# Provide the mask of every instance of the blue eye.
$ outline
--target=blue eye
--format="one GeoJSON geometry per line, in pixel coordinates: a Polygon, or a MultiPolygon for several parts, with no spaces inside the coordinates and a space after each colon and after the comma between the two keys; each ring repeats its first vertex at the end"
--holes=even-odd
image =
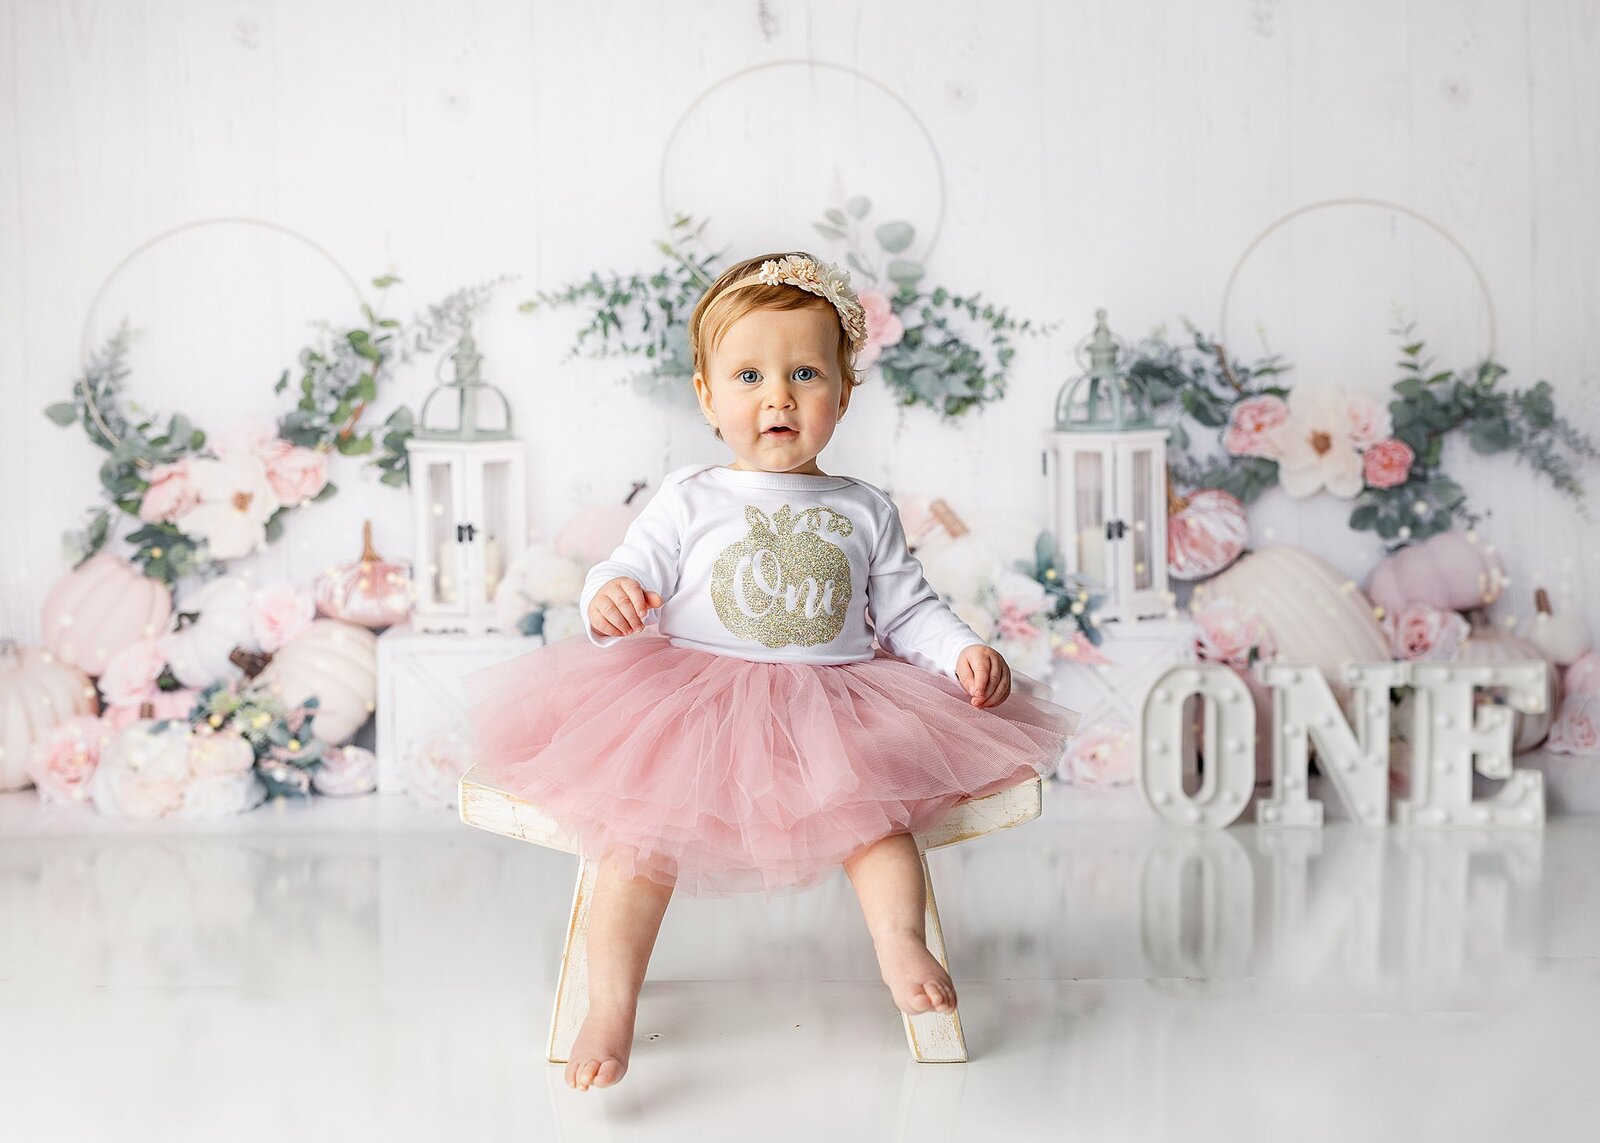
{"type": "Polygon", "coordinates": [[[747,374],[756,375],[753,379],[758,380],[759,376],[756,370],[752,369],[746,369],[740,372],[739,377],[741,380],[745,380],[747,374]]]}
{"type": "Polygon", "coordinates": [[[795,372],[800,381],[813,379],[816,375],[816,371],[810,367],[798,367],[795,372]],[[809,377],[798,377],[802,372],[813,375],[809,377]]]}

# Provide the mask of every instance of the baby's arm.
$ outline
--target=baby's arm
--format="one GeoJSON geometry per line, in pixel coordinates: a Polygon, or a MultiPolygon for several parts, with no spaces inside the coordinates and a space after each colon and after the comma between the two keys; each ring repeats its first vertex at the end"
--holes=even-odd
{"type": "Polygon", "coordinates": [[[620,576],[634,580],[646,591],[655,593],[663,603],[676,591],[681,538],[679,493],[675,484],[660,488],[630,524],[621,543],[608,558],[593,566],[587,573],[578,604],[589,639],[596,646],[607,646],[625,636],[599,634],[588,621],[590,606],[606,584],[620,576]]]}
{"type": "Polygon", "coordinates": [[[884,506],[886,518],[872,556],[868,587],[868,602],[872,626],[880,644],[891,654],[959,681],[956,668],[963,648],[984,642],[949,607],[926,580],[920,562],[910,553],[897,508],[889,501],[884,506]]]}

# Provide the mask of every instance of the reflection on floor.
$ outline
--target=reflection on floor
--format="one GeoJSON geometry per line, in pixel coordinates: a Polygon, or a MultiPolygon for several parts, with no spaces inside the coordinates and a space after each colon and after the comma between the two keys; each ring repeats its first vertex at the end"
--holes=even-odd
{"type": "Polygon", "coordinates": [[[1558,1140],[1600,1138],[1600,818],[1553,817],[1543,831],[1364,831],[1346,822],[1274,835],[1244,824],[1220,833],[1072,822],[1055,813],[1003,835],[930,854],[971,1063],[914,1064],[843,873],[801,896],[673,902],[645,988],[631,1070],[618,1088],[574,1093],[542,1055],[575,865],[571,858],[470,830],[441,815],[374,815],[371,831],[318,829],[318,805],[189,831],[29,818],[30,795],[6,795],[0,815],[0,1136],[17,1140],[456,1139],[723,1139],[757,1129],[763,1139],[898,1140],[1558,1140]]]}

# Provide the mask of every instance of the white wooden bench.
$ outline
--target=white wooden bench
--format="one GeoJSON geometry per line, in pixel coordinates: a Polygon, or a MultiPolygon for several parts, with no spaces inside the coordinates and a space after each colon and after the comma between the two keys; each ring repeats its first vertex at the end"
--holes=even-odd
{"type": "MultiPolygon", "coordinates": [[[[598,862],[580,853],[574,841],[563,833],[537,806],[488,782],[473,768],[460,782],[460,819],[467,824],[504,836],[579,855],[579,868],[561,964],[546,1055],[550,1063],[565,1063],[587,1011],[586,943],[589,914],[598,862]]],[[[926,886],[926,940],[931,953],[949,971],[926,851],[974,839],[1031,821],[1041,814],[1043,779],[1034,777],[1014,787],[983,797],[958,803],[944,823],[931,831],[915,834],[926,886]]],[[[966,1062],[967,1054],[957,1009],[945,1014],[933,1011],[902,1017],[911,1052],[918,1062],[966,1062]]]]}

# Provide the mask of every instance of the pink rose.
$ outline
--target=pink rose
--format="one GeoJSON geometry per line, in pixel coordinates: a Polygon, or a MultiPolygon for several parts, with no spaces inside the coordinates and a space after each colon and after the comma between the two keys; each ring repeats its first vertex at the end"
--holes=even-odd
{"type": "Polygon", "coordinates": [[[1415,458],[1413,449],[1401,440],[1390,438],[1371,445],[1363,455],[1363,473],[1365,482],[1368,486],[1378,489],[1388,489],[1404,484],[1409,477],[1409,470],[1415,458]]]}
{"type": "Polygon", "coordinates": [[[1286,422],[1289,415],[1287,405],[1279,398],[1271,394],[1241,400],[1233,408],[1223,442],[1226,452],[1236,456],[1255,456],[1273,458],[1277,457],[1277,449],[1270,439],[1272,431],[1286,422]]]}
{"type": "Polygon", "coordinates": [[[1415,661],[1420,660],[1453,661],[1459,657],[1461,642],[1470,634],[1470,625],[1459,613],[1424,603],[1410,603],[1398,612],[1386,612],[1380,624],[1391,645],[1392,652],[1398,659],[1415,661]]]}
{"type": "Polygon", "coordinates": [[[1075,735],[1070,740],[1058,776],[1068,784],[1091,787],[1107,787],[1125,785],[1133,781],[1136,775],[1132,733],[1129,727],[1119,722],[1106,722],[1075,735]]]}
{"type": "Polygon", "coordinates": [[[292,447],[289,442],[279,437],[277,427],[271,420],[257,417],[238,422],[208,437],[208,449],[219,458],[226,459],[235,455],[253,456],[264,463],[280,458],[292,447]]]}
{"type": "Polygon", "coordinates": [[[140,502],[139,517],[146,522],[169,522],[196,505],[200,500],[191,480],[188,459],[172,463],[155,465],[151,470],[149,483],[140,502]]]}
{"type": "Polygon", "coordinates": [[[1551,752],[1579,755],[1600,754],[1600,695],[1586,692],[1568,694],[1562,701],[1559,712],[1545,743],[1545,748],[1551,752]]]}
{"type": "Polygon", "coordinates": [[[899,343],[903,339],[904,331],[903,323],[893,311],[891,299],[884,292],[877,290],[866,290],[857,295],[865,313],[866,339],[856,358],[856,367],[863,370],[875,363],[884,349],[899,343]]]}
{"type": "Polygon", "coordinates": [[[1039,631],[1031,622],[1033,613],[1012,599],[1003,599],[1000,603],[997,630],[999,638],[1021,642],[1030,642],[1038,637],[1039,631]]]}
{"type": "Polygon", "coordinates": [[[156,681],[165,667],[165,659],[155,638],[144,638],[133,643],[110,658],[98,681],[102,697],[108,705],[138,707],[141,703],[155,700],[157,693],[156,681]]]}
{"type": "Polygon", "coordinates": [[[1389,437],[1392,431],[1392,419],[1388,406],[1368,393],[1350,393],[1347,399],[1347,413],[1351,443],[1359,450],[1364,450],[1389,437]]]}
{"type": "Polygon", "coordinates": [[[1276,650],[1271,634],[1253,609],[1238,604],[1230,598],[1219,598],[1191,608],[1191,618],[1197,628],[1195,650],[1202,661],[1217,662],[1240,668],[1249,666],[1251,650],[1256,650],[1258,658],[1271,658],[1276,650]]]}
{"type": "Polygon", "coordinates": [[[32,746],[27,772],[37,788],[42,802],[84,802],[90,799],[90,784],[97,766],[101,748],[111,733],[98,718],[91,716],[75,716],[56,726],[32,746]]]}
{"type": "Polygon", "coordinates": [[[340,747],[325,747],[323,751],[323,765],[314,772],[312,782],[317,792],[327,795],[345,796],[371,793],[377,786],[377,763],[375,755],[366,749],[351,745],[340,747]]]}
{"type": "Polygon", "coordinates": [[[1570,695],[1578,693],[1600,694],[1600,653],[1591,650],[1565,668],[1563,683],[1564,692],[1570,695]]]}
{"type": "Polygon", "coordinates": [[[285,581],[256,590],[253,596],[250,611],[252,628],[256,641],[262,650],[270,653],[279,650],[309,625],[315,614],[314,595],[309,591],[297,591],[292,584],[285,581]]]}
{"type": "Polygon", "coordinates": [[[290,446],[278,457],[264,458],[267,481],[282,504],[292,507],[302,503],[319,493],[327,485],[328,473],[327,455],[320,451],[299,446],[290,446]]]}

